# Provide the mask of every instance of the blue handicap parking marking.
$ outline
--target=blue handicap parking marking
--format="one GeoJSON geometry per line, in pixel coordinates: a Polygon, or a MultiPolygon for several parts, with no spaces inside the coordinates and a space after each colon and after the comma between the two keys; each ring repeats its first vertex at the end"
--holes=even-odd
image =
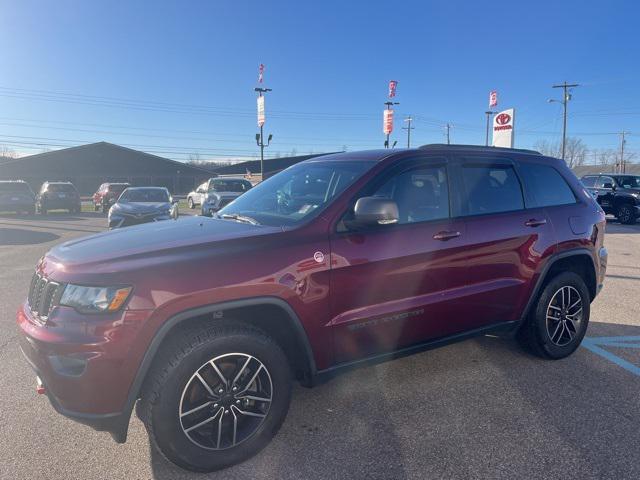
{"type": "Polygon", "coordinates": [[[640,377],[640,367],[608,351],[603,347],[628,348],[640,348],[640,336],[617,336],[615,337],[586,337],[583,339],[582,346],[632,373],[640,377]]]}

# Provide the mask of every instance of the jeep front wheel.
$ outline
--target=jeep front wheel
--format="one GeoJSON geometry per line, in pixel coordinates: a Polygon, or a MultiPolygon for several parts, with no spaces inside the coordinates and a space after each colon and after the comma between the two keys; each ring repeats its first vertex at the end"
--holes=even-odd
{"type": "Polygon", "coordinates": [[[291,392],[291,372],[285,355],[280,347],[267,335],[253,327],[225,322],[205,329],[191,330],[175,341],[162,354],[162,361],[158,362],[152,372],[142,399],[142,413],[152,442],[167,459],[184,468],[204,472],[216,470],[238,463],[254,455],[268,444],[280,427],[288,410],[291,392]]]}
{"type": "Polygon", "coordinates": [[[580,344],[586,332],[589,320],[590,308],[590,295],[584,282],[580,276],[572,272],[565,272],[551,279],[542,291],[536,304],[518,333],[518,337],[522,344],[533,353],[544,358],[557,359],[566,357],[575,351],[580,344]]]}

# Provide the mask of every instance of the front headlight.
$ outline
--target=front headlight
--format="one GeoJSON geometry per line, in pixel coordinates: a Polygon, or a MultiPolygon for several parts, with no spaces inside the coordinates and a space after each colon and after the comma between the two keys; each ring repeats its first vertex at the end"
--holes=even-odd
{"type": "Polygon", "coordinates": [[[66,286],[59,304],[71,307],[82,313],[91,313],[114,312],[120,309],[125,302],[133,288],[131,287],[92,287],[69,284],[66,286]]]}

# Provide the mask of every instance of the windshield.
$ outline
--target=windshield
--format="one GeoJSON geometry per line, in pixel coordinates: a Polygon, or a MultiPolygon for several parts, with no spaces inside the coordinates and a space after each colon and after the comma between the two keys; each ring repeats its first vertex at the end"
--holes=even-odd
{"type": "Polygon", "coordinates": [[[126,184],[112,184],[108,186],[108,190],[109,192],[120,193],[129,186],[126,184]]]}
{"type": "Polygon", "coordinates": [[[164,189],[144,189],[128,189],[123,192],[118,201],[119,202],[130,202],[137,203],[135,202],[164,203],[169,203],[169,197],[168,192],[164,189]]]}
{"type": "Polygon", "coordinates": [[[621,187],[626,188],[630,188],[635,189],[640,188],[640,176],[624,176],[618,178],[618,182],[621,187]]]}
{"type": "Polygon", "coordinates": [[[8,182],[6,183],[0,183],[0,192],[4,193],[8,192],[13,193],[31,193],[29,186],[27,184],[19,182],[8,182]]]}
{"type": "Polygon", "coordinates": [[[216,180],[211,182],[209,191],[220,192],[229,192],[242,193],[248,191],[251,187],[251,183],[247,181],[241,180],[216,180]]]}
{"type": "Polygon", "coordinates": [[[47,188],[48,193],[49,192],[75,192],[75,189],[73,185],[69,184],[49,184],[47,188]]]}
{"type": "Polygon", "coordinates": [[[368,162],[333,161],[329,162],[307,162],[298,164],[262,182],[219,212],[220,217],[235,215],[251,218],[258,223],[273,226],[290,226],[298,224],[315,216],[334,198],[343,191],[366,171],[370,166],[368,162]]]}

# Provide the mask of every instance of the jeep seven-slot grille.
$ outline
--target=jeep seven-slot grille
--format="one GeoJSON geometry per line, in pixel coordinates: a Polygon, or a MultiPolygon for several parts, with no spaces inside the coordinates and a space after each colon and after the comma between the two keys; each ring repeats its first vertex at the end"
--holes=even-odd
{"type": "Polygon", "coordinates": [[[35,273],[31,282],[28,297],[28,304],[35,317],[40,320],[45,321],[52,310],[58,303],[63,289],[63,285],[54,281],[50,281],[37,273],[35,273]]]}

